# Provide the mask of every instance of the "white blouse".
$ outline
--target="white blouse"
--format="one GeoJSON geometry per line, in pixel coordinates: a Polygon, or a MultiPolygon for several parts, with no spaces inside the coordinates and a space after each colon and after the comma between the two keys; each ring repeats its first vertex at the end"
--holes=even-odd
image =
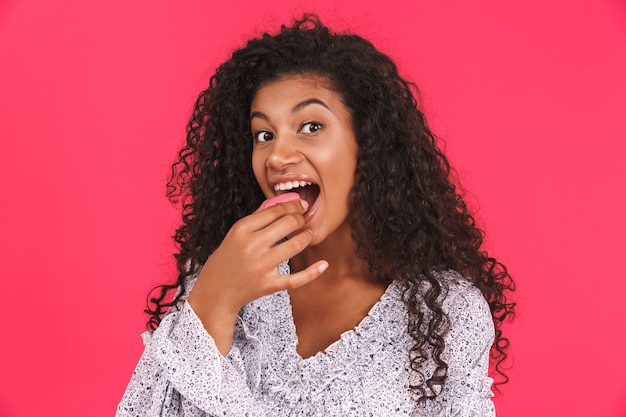
{"type": "MultiPolygon", "coordinates": [[[[288,293],[283,291],[257,299],[242,309],[238,318],[232,347],[228,355],[222,356],[198,317],[187,302],[165,316],[156,331],[143,333],[145,348],[117,411],[117,416],[395,416],[487,417],[495,415],[491,389],[492,379],[487,376],[490,349],[494,338],[494,328],[488,304],[477,288],[454,272],[437,274],[449,288],[442,307],[452,323],[446,338],[443,358],[448,365],[448,378],[437,398],[418,405],[416,394],[409,389],[409,385],[420,383],[419,375],[409,368],[409,350],[414,342],[407,332],[407,309],[402,299],[402,289],[398,282],[391,283],[383,295],[357,327],[344,333],[324,351],[304,360],[296,351],[297,340],[288,293]]],[[[426,360],[422,373],[429,378],[435,369],[433,360],[426,360]]],[[[284,273],[289,273],[285,262],[279,269],[284,273]]]]}

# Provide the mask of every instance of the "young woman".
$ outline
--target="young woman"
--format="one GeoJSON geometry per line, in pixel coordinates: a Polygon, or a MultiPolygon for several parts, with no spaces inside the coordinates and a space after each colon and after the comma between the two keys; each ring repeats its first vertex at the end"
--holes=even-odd
{"type": "Polygon", "coordinates": [[[174,166],[168,195],[183,205],[183,224],[176,232],[178,276],[175,284],[162,286],[149,311],[151,331],[144,335],[145,349],[118,409],[118,416],[321,416],[338,415],[493,416],[490,370],[507,381],[500,369],[508,342],[501,334],[501,323],[514,312],[506,294],[514,285],[504,266],[481,250],[482,236],[450,178],[450,167],[417,106],[413,85],[401,78],[392,60],[357,35],[331,33],[315,16],[306,16],[292,26],[251,41],[217,69],[207,90],[200,95],[187,131],[187,142],[174,166]]]}

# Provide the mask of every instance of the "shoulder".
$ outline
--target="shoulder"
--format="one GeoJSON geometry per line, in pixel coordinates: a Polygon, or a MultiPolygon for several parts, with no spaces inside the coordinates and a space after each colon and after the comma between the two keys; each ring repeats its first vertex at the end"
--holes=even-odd
{"type": "Polygon", "coordinates": [[[487,357],[495,336],[495,329],[489,305],[479,289],[473,285],[469,279],[463,277],[455,272],[438,273],[438,277],[447,289],[441,306],[449,319],[449,329],[446,335],[446,348],[448,359],[454,361],[458,360],[462,362],[475,361],[481,358],[487,357]]]}
{"type": "Polygon", "coordinates": [[[443,310],[451,318],[457,315],[470,315],[479,319],[486,319],[491,323],[492,319],[489,305],[480,290],[468,279],[453,271],[437,272],[435,275],[445,289],[442,305],[443,310]]]}

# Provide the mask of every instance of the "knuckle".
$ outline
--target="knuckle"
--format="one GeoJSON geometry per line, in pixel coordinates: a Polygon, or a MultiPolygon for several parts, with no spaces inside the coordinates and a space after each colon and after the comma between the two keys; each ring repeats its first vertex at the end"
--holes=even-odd
{"type": "Polygon", "coordinates": [[[294,279],[288,279],[285,283],[284,285],[285,289],[295,289],[299,287],[299,286],[297,283],[294,279]]]}
{"type": "Polygon", "coordinates": [[[305,220],[304,215],[299,213],[297,216],[298,224],[299,228],[300,228],[304,227],[306,223],[305,220]]]}
{"type": "Polygon", "coordinates": [[[238,221],[234,223],[230,230],[234,234],[238,234],[242,232],[245,227],[245,226],[242,221],[243,220],[238,220],[238,221]]]}
{"type": "Polygon", "coordinates": [[[240,255],[242,259],[250,259],[251,257],[255,255],[256,251],[251,246],[247,245],[245,245],[239,249],[240,251],[240,255]]]}
{"type": "Polygon", "coordinates": [[[296,214],[292,214],[287,217],[290,219],[290,226],[291,226],[295,229],[302,227],[304,224],[304,219],[302,215],[296,214]]]}
{"type": "Polygon", "coordinates": [[[298,252],[300,252],[305,249],[308,245],[308,240],[310,239],[304,239],[300,236],[290,240],[293,242],[293,249],[298,252]]]}

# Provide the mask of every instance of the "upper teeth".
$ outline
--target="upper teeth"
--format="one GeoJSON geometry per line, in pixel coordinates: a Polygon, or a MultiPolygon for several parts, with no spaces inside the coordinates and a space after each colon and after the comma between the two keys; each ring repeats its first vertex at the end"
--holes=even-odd
{"type": "Polygon", "coordinates": [[[285,181],[287,182],[282,182],[275,185],[274,188],[275,191],[284,190],[289,190],[300,187],[303,187],[307,185],[311,185],[312,183],[311,182],[301,181],[285,181]]]}

